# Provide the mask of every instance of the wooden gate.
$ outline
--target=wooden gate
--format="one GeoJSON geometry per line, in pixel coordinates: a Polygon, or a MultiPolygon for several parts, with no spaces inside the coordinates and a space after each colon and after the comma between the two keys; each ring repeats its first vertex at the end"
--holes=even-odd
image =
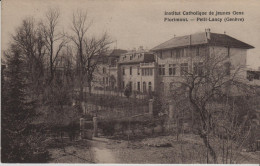
{"type": "Polygon", "coordinates": [[[97,137],[98,133],[97,130],[98,132],[97,123],[97,117],[93,117],[93,120],[87,120],[83,118],[80,118],[80,134],[82,139],[92,139],[93,135],[95,137],[97,137]]]}

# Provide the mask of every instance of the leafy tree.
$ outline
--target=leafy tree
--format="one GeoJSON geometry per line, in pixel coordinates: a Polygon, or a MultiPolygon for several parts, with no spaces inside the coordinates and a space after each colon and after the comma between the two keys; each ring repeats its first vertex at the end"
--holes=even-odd
{"type": "Polygon", "coordinates": [[[45,150],[41,148],[38,141],[42,141],[41,136],[37,135],[36,129],[33,127],[32,123],[36,116],[35,106],[35,102],[31,99],[27,92],[28,90],[27,82],[26,78],[24,60],[20,53],[21,51],[15,46],[17,45],[12,45],[11,49],[8,54],[5,54],[7,58],[7,67],[5,75],[6,77],[5,83],[2,88],[2,120],[1,127],[2,135],[1,133],[2,147],[2,162],[12,162],[10,163],[19,162],[43,162],[47,160],[48,154],[45,150]]]}
{"type": "Polygon", "coordinates": [[[31,84],[33,92],[38,96],[40,93],[43,87],[44,79],[44,58],[46,51],[45,42],[43,36],[43,34],[39,26],[35,26],[37,25],[37,23],[33,17],[28,17],[22,21],[22,24],[17,28],[15,33],[12,37],[13,41],[20,51],[20,53],[24,58],[24,62],[25,60],[27,71],[31,74],[28,74],[28,80],[31,84]]]}

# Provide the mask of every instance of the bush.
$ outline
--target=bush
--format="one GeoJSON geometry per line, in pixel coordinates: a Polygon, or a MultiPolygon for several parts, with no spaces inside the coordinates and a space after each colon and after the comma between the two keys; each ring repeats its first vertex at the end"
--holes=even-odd
{"type": "Polygon", "coordinates": [[[104,135],[106,136],[110,136],[114,135],[115,131],[115,126],[116,122],[115,120],[112,120],[108,121],[104,121],[98,122],[98,126],[101,130],[102,129],[104,135]]]}

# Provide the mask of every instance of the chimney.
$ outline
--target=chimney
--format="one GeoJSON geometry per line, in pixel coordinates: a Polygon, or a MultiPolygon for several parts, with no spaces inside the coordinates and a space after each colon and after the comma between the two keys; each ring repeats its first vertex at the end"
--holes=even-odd
{"type": "Polygon", "coordinates": [[[206,29],[205,30],[207,39],[210,40],[210,28],[206,29]]]}

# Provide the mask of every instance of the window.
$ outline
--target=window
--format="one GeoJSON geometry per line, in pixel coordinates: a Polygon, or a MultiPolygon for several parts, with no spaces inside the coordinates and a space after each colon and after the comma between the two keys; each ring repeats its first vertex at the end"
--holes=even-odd
{"type": "Polygon", "coordinates": [[[176,58],[180,58],[180,49],[177,49],[176,52],[176,58]]]}
{"type": "Polygon", "coordinates": [[[153,69],[151,68],[146,68],[142,69],[142,75],[145,76],[149,76],[153,75],[153,69]]]}
{"type": "Polygon", "coordinates": [[[169,64],[169,75],[175,75],[176,73],[176,64],[169,64]]]}
{"type": "Polygon", "coordinates": [[[140,91],[140,82],[138,82],[137,85],[137,90],[140,91]]]}
{"type": "Polygon", "coordinates": [[[180,73],[182,75],[186,75],[188,71],[188,63],[183,63],[182,62],[181,66],[180,70],[181,68],[180,73]]]}
{"type": "Polygon", "coordinates": [[[132,57],[134,56],[130,56],[130,60],[132,60],[132,57]]]}
{"type": "Polygon", "coordinates": [[[129,85],[129,87],[132,92],[132,82],[130,80],[129,85]]]}
{"type": "Polygon", "coordinates": [[[194,73],[195,75],[199,75],[199,76],[203,75],[203,63],[201,62],[197,63],[192,64],[195,66],[193,67],[194,73]]]}
{"type": "Polygon", "coordinates": [[[176,51],[176,57],[177,59],[183,57],[184,57],[184,49],[182,48],[180,49],[176,49],[175,53],[176,51]]]}
{"type": "Polygon", "coordinates": [[[116,67],[117,61],[116,59],[112,59],[111,62],[111,67],[116,67]]]}
{"type": "Polygon", "coordinates": [[[231,63],[229,62],[227,62],[224,64],[225,70],[226,75],[230,75],[231,65],[231,63]]]}
{"type": "Polygon", "coordinates": [[[146,92],[146,82],[143,82],[143,92],[146,92]]]}
{"type": "Polygon", "coordinates": [[[130,67],[130,75],[132,75],[132,67],[130,67]]]}
{"type": "Polygon", "coordinates": [[[146,76],[149,75],[149,72],[147,68],[145,69],[143,70],[145,70],[145,74],[146,76]]]}
{"type": "Polygon", "coordinates": [[[180,49],[180,57],[184,57],[184,49],[180,49]]]}
{"type": "Polygon", "coordinates": [[[122,71],[123,71],[123,75],[125,75],[125,68],[123,66],[122,71]]]}
{"type": "Polygon", "coordinates": [[[125,87],[125,84],[123,80],[122,85],[122,89],[126,88],[125,87]]]}
{"type": "Polygon", "coordinates": [[[151,67],[149,70],[149,75],[153,75],[153,69],[151,67]]]}
{"type": "Polygon", "coordinates": [[[105,84],[105,77],[103,77],[103,84],[105,84]]]}
{"type": "Polygon", "coordinates": [[[226,56],[230,57],[230,47],[228,47],[228,55],[226,56]]]}
{"type": "Polygon", "coordinates": [[[107,73],[106,72],[106,68],[104,66],[103,68],[103,74],[107,73]]]}
{"type": "Polygon", "coordinates": [[[152,90],[152,83],[150,82],[149,81],[148,86],[149,92],[153,91],[152,90]]]}
{"type": "Polygon", "coordinates": [[[165,75],[165,65],[159,65],[159,75],[165,75]]]}
{"type": "Polygon", "coordinates": [[[200,52],[199,51],[199,47],[196,47],[196,56],[199,56],[200,52]]]}
{"type": "Polygon", "coordinates": [[[106,84],[108,84],[108,77],[106,77],[106,84]]]}
{"type": "Polygon", "coordinates": [[[137,74],[140,75],[140,68],[138,66],[137,70],[137,74]]]}

